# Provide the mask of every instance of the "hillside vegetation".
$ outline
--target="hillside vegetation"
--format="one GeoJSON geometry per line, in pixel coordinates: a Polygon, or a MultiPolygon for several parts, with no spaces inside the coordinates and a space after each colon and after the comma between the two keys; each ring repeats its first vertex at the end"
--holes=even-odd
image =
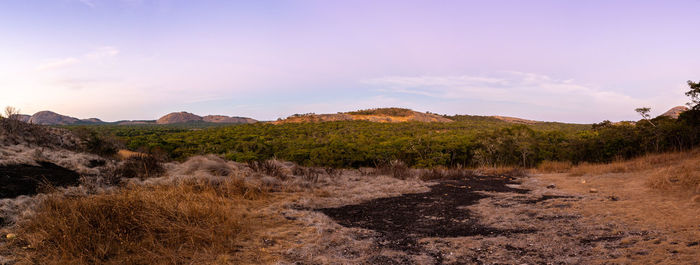
{"type": "Polygon", "coordinates": [[[435,114],[417,112],[409,109],[397,108],[379,108],[375,109],[370,109],[334,114],[316,114],[312,113],[304,114],[296,114],[284,119],[273,122],[273,124],[299,123],[320,122],[343,121],[367,121],[387,123],[393,123],[414,121],[419,122],[452,122],[451,119],[435,114]]]}

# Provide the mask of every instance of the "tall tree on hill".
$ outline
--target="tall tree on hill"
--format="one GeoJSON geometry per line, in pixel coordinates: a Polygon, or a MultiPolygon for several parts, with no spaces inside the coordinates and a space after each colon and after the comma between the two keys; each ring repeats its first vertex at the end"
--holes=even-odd
{"type": "Polygon", "coordinates": [[[700,82],[687,81],[690,88],[690,90],[684,94],[691,98],[691,102],[690,102],[686,104],[694,110],[700,110],[700,82]]]}
{"type": "Polygon", "coordinates": [[[638,108],[634,110],[638,113],[639,113],[642,118],[648,122],[653,126],[656,127],[656,125],[652,122],[651,122],[649,113],[651,109],[652,108],[646,107],[641,107],[643,108],[638,108]]]}

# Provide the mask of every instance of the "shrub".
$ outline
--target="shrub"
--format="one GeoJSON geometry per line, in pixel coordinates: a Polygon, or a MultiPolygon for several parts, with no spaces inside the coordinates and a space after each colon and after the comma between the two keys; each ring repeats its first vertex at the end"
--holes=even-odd
{"type": "Polygon", "coordinates": [[[314,183],[318,181],[319,176],[322,172],[318,169],[309,167],[304,167],[295,165],[292,169],[292,174],[297,176],[301,176],[304,180],[314,183]]]}
{"type": "Polygon", "coordinates": [[[394,160],[390,162],[389,167],[391,174],[394,178],[405,180],[414,177],[413,173],[409,167],[403,162],[399,160],[394,160]]]}
{"type": "Polygon", "coordinates": [[[165,170],[160,161],[153,156],[140,154],[141,155],[135,155],[128,158],[116,168],[111,182],[117,184],[121,178],[134,178],[145,179],[163,176],[165,170]]]}
{"type": "Polygon", "coordinates": [[[86,152],[92,153],[103,156],[111,155],[115,155],[118,151],[120,149],[120,145],[116,139],[110,136],[100,135],[94,130],[90,129],[86,127],[81,127],[73,131],[77,137],[82,140],[84,148],[86,152]]]}
{"type": "Polygon", "coordinates": [[[342,173],[342,170],[335,168],[329,167],[325,167],[327,168],[324,168],[325,173],[330,177],[333,178],[339,177],[342,173]]]}
{"type": "Polygon", "coordinates": [[[249,168],[255,172],[278,178],[285,181],[288,177],[281,166],[276,163],[272,160],[265,160],[263,161],[248,161],[247,164],[249,168]]]}

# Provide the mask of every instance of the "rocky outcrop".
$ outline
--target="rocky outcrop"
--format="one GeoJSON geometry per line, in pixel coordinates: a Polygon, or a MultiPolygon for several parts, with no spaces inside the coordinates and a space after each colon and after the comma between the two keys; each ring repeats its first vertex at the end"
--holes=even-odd
{"type": "Polygon", "coordinates": [[[31,116],[31,118],[27,121],[30,123],[42,125],[65,125],[74,124],[80,122],[80,120],[76,118],[68,116],[58,114],[54,112],[50,111],[40,111],[31,116]]]}
{"type": "Polygon", "coordinates": [[[684,106],[678,106],[674,107],[659,116],[671,117],[669,118],[677,119],[681,113],[682,113],[688,110],[688,108],[684,106]]]}
{"type": "Polygon", "coordinates": [[[222,123],[239,124],[254,123],[258,121],[250,118],[240,117],[232,117],[221,115],[209,115],[202,117],[191,113],[185,112],[175,112],[166,115],[162,117],[155,122],[158,124],[173,124],[186,123],[199,122],[218,123],[222,123]]]}
{"type": "Polygon", "coordinates": [[[176,112],[170,113],[160,118],[155,122],[158,124],[169,124],[186,123],[202,121],[202,117],[199,116],[191,113],[186,112],[182,111],[184,112],[176,112]]]}
{"type": "Polygon", "coordinates": [[[236,124],[249,123],[255,123],[258,121],[256,120],[251,118],[241,117],[232,117],[221,115],[208,115],[203,117],[202,116],[202,120],[206,122],[215,123],[232,123],[236,124]]]}

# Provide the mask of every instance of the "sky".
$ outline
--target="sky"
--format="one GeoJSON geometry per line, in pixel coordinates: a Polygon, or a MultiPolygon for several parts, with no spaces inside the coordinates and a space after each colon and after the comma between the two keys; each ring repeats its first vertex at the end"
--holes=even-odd
{"type": "Polygon", "coordinates": [[[700,80],[700,15],[700,0],[676,1],[537,1],[468,1],[356,0],[352,1],[114,0],[0,0],[0,106],[15,106],[28,115],[43,109],[81,118],[97,117],[107,121],[130,119],[155,119],[172,111],[186,111],[201,115],[218,114],[272,120],[298,113],[331,113],[381,107],[402,107],[443,114],[498,115],[540,120],[583,123],[640,119],[633,109],[647,105],[655,115],[686,102],[687,80],[700,80]]]}

